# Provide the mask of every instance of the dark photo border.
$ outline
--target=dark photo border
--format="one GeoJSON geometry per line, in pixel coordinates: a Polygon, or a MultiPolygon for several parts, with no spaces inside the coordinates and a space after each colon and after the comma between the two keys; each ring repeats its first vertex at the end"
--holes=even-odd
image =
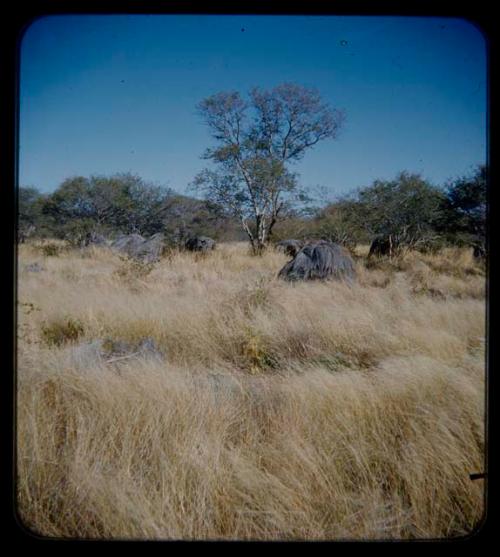
{"type": "MultiPolygon", "coordinates": [[[[497,440],[496,413],[494,401],[498,388],[496,373],[495,342],[492,336],[494,317],[492,309],[495,296],[496,273],[495,210],[497,206],[496,165],[493,155],[494,139],[492,120],[494,113],[495,67],[498,63],[496,37],[498,19],[487,2],[445,5],[438,1],[380,2],[360,2],[356,1],[322,2],[314,1],[296,3],[254,2],[145,1],[75,0],[41,0],[33,3],[22,2],[3,10],[0,38],[0,66],[2,79],[0,109],[2,209],[2,236],[3,260],[6,264],[8,280],[6,288],[7,298],[4,313],[7,322],[3,360],[5,364],[2,375],[2,423],[4,450],[8,464],[2,479],[2,493],[0,499],[5,510],[4,525],[7,540],[19,546],[44,546],[49,549],[58,544],[86,543],[85,541],[49,539],[35,536],[23,527],[17,516],[16,509],[15,425],[16,353],[17,253],[17,205],[19,98],[19,46],[24,32],[34,20],[47,15],[108,14],[195,14],[370,15],[388,15],[454,17],[466,19],[478,27],[488,43],[487,69],[488,73],[488,163],[489,171],[488,206],[488,231],[489,259],[487,273],[486,414],[486,469],[475,471],[480,474],[485,473],[485,515],[481,525],[467,537],[448,540],[415,540],[416,543],[444,543],[472,545],[484,544],[496,537],[495,511],[498,506],[498,479],[496,473],[497,462],[493,451],[497,440]]],[[[382,540],[376,543],[401,549],[398,543],[411,544],[415,543],[407,540],[399,542],[382,540]]],[[[322,545],[332,543],[336,544],[369,543],[362,541],[343,542],[302,542],[322,545]]],[[[177,545],[221,542],[169,542],[177,545]]],[[[234,543],[276,543],[272,542],[229,542],[234,543]]],[[[91,543],[107,543],[99,540],[91,543]]],[[[125,543],[119,540],[112,543],[125,543]]]]}

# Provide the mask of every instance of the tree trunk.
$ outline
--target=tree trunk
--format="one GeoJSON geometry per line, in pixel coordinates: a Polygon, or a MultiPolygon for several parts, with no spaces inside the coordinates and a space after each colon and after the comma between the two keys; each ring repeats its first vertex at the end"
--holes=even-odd
{"type": "Polygon", "coordinates": [[[256,253],[256,244],[254,236],[251,231],[245,219],[242,216],[241,220],[243,228],[247,234],[252,248],[253,253],[256,253]]]}
{"type": "Polygon", "coordinates": [[[268,232],[268,228],[265,217],[262,215],[258,215],[256,218],[256,226],[257,232],[256,245],[253,252],[257,255],[262,255],[266,248],[268,232]]]}

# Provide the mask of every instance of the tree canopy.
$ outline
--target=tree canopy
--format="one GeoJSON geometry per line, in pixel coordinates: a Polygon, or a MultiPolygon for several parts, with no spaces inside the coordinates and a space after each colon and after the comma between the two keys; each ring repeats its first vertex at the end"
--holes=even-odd
{"type": "Polygon", "coordinates": [[[488,174],[486,165],[479,165],[469,174],[449,182],[446,186],[446,197],[442,203],[439,224],[440,231],[446,235],[449,240],[461,243],[484,244],[486,232],[487,204],[487,182],[488,174]]]}
{"type": "Polygon", "coordinates": [[[285,83],[270,90],[252,89],[246,102],[238,92],[220,92],[202,101],[197,108],[209,129],[215,145],[205,151],[203,158],[212,162],[214,167],[204,170],[196,176],[193,186],[204,193],[206,197],[239,218],[255,252],[259,253],[266,244],[279,217],[284,214],[296,195],[300,194],[296,173],[292,172],[290,165],[301,159],[308,150],[322,140],[335,138],[343,121],[342,113],[322,102],[319,92],[295,84],[285,83]]]}
{"type": "Polygon", "coordinates": [[[74,243],[80,243],[89,233],[96,232],[110,236],[120,233],[138,233],[147,237],[161,231],[174,243],[181,242],[191,234],[212,234],[223,233],[222,228],[231,226],[215,207],[205,201],[180,195],[169,189],[151,184],[135,175],[126,173],[109,176],[74,177],[66,179],[53,193],[43,195],[33,187],[19,189],[19,229],[23,231],[32,226],[36,227],[38,236],[49,236],[67,239],[74,243]]]}
{"type": "Polygon", "coordinates": [[[358,242],[370,242],[376,237],[392,237],[408,246],[415,245],[419,242],[428,241],[436,236],[436,228],[445,194],[441,188],[434,186],[417,174],[401,172],[392,180],[375,180],[371,185],[359,189],[352,194],[342,198],[320,211],[314,222],[315,231],[322,236],[348,245],[358,242]]]}

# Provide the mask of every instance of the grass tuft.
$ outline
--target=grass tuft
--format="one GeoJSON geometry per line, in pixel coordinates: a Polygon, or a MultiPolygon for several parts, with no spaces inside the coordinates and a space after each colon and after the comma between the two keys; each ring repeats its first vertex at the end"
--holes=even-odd
{"type": "Polygon", "coordinates": [[[60,346],[65,343],[77,341],[84,333],[84,327],[80,321],[69,317],[61,321],[54,321],[42,324],[41,335],[46,344],[50,346],[60,346]]]}

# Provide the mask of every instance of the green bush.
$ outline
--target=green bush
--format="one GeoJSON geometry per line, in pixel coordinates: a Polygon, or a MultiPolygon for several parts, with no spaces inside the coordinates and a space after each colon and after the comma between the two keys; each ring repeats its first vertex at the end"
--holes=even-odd
{"type": "Polygon", "coordinates": [[[72,318],[67,318],[60,321],[55,321],[51,323],[44,323],[41,330],[42,338],[48,346],[60,346],[66,343],[78,340],[84,334],[84,327],[80,321],[72,318]]]}
{"type": "Polygon", "coordinates": [[[54,257],[59,256],[62,250],[62,247],[56,244],[50,243],[43,245],[40,247],[41,253],[45,256],[50,256],[54,257]]]}

